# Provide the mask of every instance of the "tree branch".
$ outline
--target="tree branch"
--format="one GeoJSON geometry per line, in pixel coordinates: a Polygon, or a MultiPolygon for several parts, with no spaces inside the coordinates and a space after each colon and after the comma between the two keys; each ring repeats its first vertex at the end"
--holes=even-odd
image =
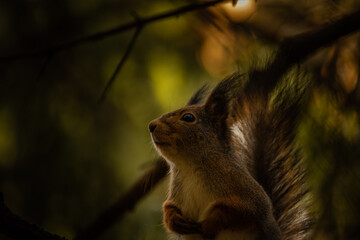
{"type": "Polygon", "coordinates": [[[21,59],[38,57],[46,55],[52,55],[65,49],[77,46],[83,43],[92,41],[96,41],[131,29],[140,27],[153,22],[164,19],[178,16],[185,13],[190,12],[195,10],[212,6],[225,1],[226,0],[211,0],[213,1],[199,2],[195,3],[172,10],[167,12],[156,14],[152,16],[143,18],[139,18],[127,23],[123,24],[111,29],[103,31],[71,41],[52,47],[48,48],[35,52],[24,53],[6,56],[0,57],[0,62],[10,61],[15,60],[21,59]]]}
{"type": "Polygon", "coordinates": [[[0,193],[0,232],[5,235],[11,238],[18,239],[27,239],[50,240],[66,240],[66,238],[61,237],[55,234],[50,233],[42,229],[34,224],[29,223],[20,217],[11,212],[4,204],[3,197],[2,193],[0,193]]]}
{"type": "Polygon", "coordinates": [[[168,166],[166,162],[162,159],[157,159],[155,166],[146,173],[122,196],[112,205],[108,208],[95,219],[93,223],[92,223],[82,231],[74,238],[77,240],[89,240],[96,239],[104,232],[109,228],[117,221],[128,211],[132,210],[140,200],[152,190],[158,182],[165,177],[168,171],[168,166]]]}
{"type": "Polygon", "coordinates": [[[324,25],[318,29],[284,39],[281,43],[277,54],[273,62],[268,67],[263,70],[256,70],[252,72],[250,77],[251,81],[247,86],[247,90],[255,90],[260,87],[262,89],[268,92],[272,90],[282,77],[294,64],[299,63],[304,60],[320,48],[327,46],[340,38],[357,31],[360,29],[360,11],[346,16],[337,21],[332,22],[324,25]]]}

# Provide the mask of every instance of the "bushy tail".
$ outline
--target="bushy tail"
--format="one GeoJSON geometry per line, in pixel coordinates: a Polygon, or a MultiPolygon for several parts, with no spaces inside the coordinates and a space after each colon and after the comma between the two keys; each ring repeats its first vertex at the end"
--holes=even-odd
{"type": "MultiPolygon", "coordinates": [[[[237,114],[234,120],[238,129],[240,134],[233,134],[238,138],[238,143],[240,154],[244,157],[250,171],[258,182],[262,185],[272,201],[273,205],[274,215],[281,229],[283,238],[286,240],[294,239],[299,240],[310,238],[312,219],[309,213],[309,196],[305,178],[305,172],[301,160],[301,156],[296,148],[295,137],[298,119],[302,103],[302,99],[305,84],[298,81],[291,83],[290,79],[283,81],[282,87],[278,87],[269,94],[260,85],[258,89],[252,86],[251,91],[245,86],[244,90],[240,95],[235,105],[237,114]]],[[[249,79],[248,84],[252,84],[249,79]]]]}

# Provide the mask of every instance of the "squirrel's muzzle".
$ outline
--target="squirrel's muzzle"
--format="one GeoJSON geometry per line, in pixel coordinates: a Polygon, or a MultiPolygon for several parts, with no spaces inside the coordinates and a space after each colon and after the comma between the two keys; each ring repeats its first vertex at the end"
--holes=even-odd
{"type": "Polygon", "coordinates": [[[152,134],[157,126],[156,123],[156,120],[154,120],[150,122],[148,126],[148,127],[149,130],[152,134]]]}

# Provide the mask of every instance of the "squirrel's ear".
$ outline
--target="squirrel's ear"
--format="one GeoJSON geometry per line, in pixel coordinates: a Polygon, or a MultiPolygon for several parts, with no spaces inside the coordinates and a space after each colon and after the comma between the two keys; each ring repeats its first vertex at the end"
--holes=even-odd
{"type": "Polygon", "coordinates": [[[202,102],[206,93],[207,93],[208,89],[208,85],[206,84],[204,84],[201,88],[196,91],[189,100],[186,105],[187,106],[198,104],[202,102]]]}
{"type": "Polygon", "coordinates": [[[204,108],[208,116],[219,135],[219,136],[226,137],[227,135],[228,129],[226,121],[228,117],[230,109],[230,103],[235,96],[236,96],[236,92],[238,84],[238,80],[237,75],[233,75],[220,82],[215,88],[210,95],[205,103],[204,108]]]}

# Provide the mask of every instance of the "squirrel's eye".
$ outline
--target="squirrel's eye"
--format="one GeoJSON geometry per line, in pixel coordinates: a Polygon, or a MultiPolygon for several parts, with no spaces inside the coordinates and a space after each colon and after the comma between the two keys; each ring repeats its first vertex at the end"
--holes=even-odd
{"type": "Polygon", "coordinates": [[[182,122],[183,121],[190,122],[194,122],[195,120],[195,116],[189,113],[187,113],[185,114],[181,117],[182,122]]]}

